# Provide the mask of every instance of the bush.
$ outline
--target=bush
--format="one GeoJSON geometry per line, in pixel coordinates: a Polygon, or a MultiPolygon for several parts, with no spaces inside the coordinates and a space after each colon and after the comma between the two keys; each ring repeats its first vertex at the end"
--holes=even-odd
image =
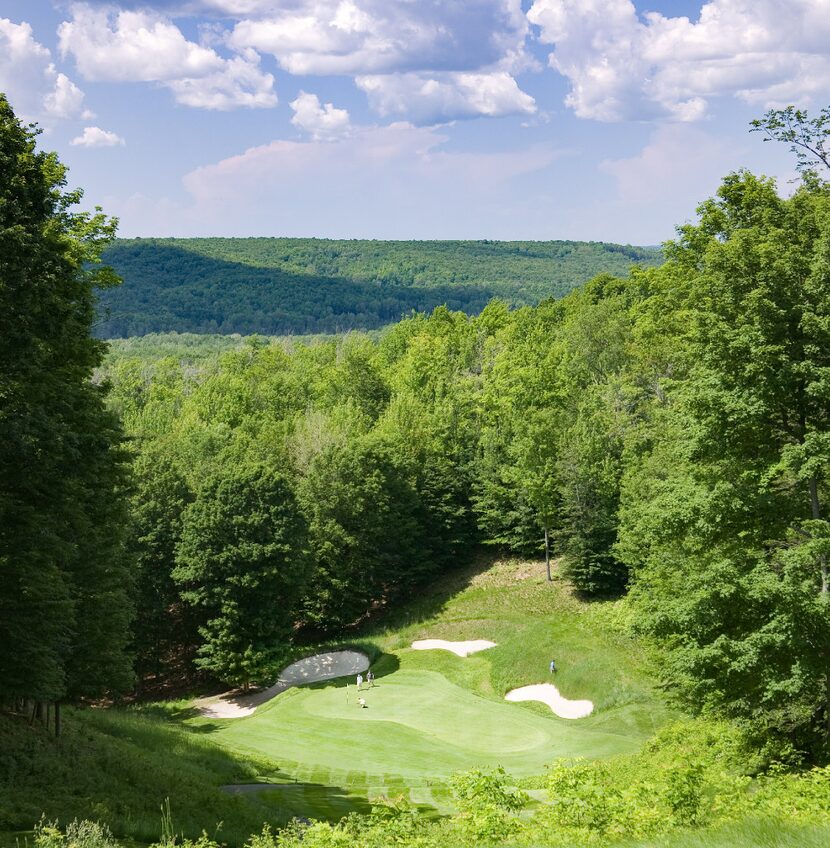
{"type": "Polygon", "coordinates": [[[47,822],[44,816],[34,828],[34,840],[35,848],[119,848],[119,844],[106,826],[94,821],[84,820],[75,820],[67,826],[65,831],[61,831],[57,822],[47,822]]]}

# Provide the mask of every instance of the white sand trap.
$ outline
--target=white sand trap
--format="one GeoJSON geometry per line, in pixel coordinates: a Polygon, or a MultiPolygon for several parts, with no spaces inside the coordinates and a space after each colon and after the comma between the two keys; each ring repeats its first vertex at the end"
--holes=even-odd
{"type": "Polygon", "coordinates": [[[200,699],[194,702],[194,707],[204,716],[214,718],[237,718],[252,715],[257,707],[291,687],[347,676],[366,671],[370,665],[368,657],[364,654],[356,651],[337,651],[315,655],[302,659],[286,667],[280,674],[276,682],[269,688],[252,693],[245,693],[240,690],[233,690],[218,696],[200,699]]]}
{"type": "Polygon", "coordinates": [[[485,640],[453,641],[449,641],[438,639],[428,639],[412,642],[411,647],[416,650],[435,650],[437,649],[450,651],[461,657],[466,657],[471,654],[491,648],[496,647],[496,643],[485,640]]]}
{"type": "Polygon", "coordinates": [[[593,710],[593,703],[588,700],[570,700],[562,697],[556,686],[548,683],[525,686],[512,690],[505,695],[506,700],[515,702],[530,701],[539,701],[546,704],[557,716],[568,719],[576,719],[588,716],[593,710]]]}

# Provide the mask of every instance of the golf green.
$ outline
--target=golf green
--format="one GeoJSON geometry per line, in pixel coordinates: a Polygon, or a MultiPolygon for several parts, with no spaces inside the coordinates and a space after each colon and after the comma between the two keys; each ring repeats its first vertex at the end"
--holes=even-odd
{"type": "Polygon", "coordinates": [[[214,721],[215,741],[226,748],[263,754],[276,762],[285,776],[295,776],[299,768],[325,774],[329,784],[378,783],[391,773],[411,785],[428,778],[445,779],[454,772],[478,766],[501,766],[516,776],[539,774],[547,763],[560,757],[602,757],[638,748],[641,740],[580,726],[580,721],[541,716],[523,706],[485,698],[460,687],[436,671],[401,668],[361,693],[368,706],[360,708],[355,687],[333,682],[286,691],[248,718],[214,721]]]}
{"type": "Polygon", "coordinates": [[[337,818],[352,809],[365,809],[370,798],[403,795],[422,809],[446,813],[454,808],[448,781],[453,774],[474,768],[501,766],[517,778],[537,778],[558,758],[602,759],[637,751],[672,714],[656,691],[644,650],[617,626],[624,611],[617,602],[588,604],[575,597],[565,582],[547,582],[543,564],[511,560],[475,566],[428,587],[396,614],[356,635],[372,656],[377,686],[362,692],[368,706],[360,709],[353,676],[285,690],[247,717],[223,719],[191,716],[184,721],[234,757],[246,761],[260,782],[298,784],[262,794],[262,799],[308,817],[337,818]],[[588,718],[560,719],[541,703],[509,703],[503,697],[511,689],[532,683],[553,682],[548,668],[552,657],[557,660],[556,684],[564,698],[591,700],[596,708],[588,718]],[[454,640],[489,639],[497,646],[463,658],[443,650],[412,650],[411,642],[427,638],[454,640]]]}

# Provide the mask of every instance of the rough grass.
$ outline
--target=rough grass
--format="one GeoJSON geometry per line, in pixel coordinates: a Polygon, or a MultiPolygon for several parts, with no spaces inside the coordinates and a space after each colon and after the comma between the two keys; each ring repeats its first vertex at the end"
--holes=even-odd
{"type": "Polygon", "coordinates": [[[726,827],[709,830],[683,831],[645,842],[633,842],[619,843],[614,848],[827,848],[830,844],[830,825],[813,825],[774,821],[749,819],[726,827]]]}
{"type": "Polygon", "coordinates": [[[116,835],[147,843],[160,837],[160,805],[170,797],[176,829],[196,837],[204,829],[223,840],[240,843],[265,820],[277,825],[290,818],[288,810],[255,796],[231,797],[219,791],[220,784],[252,781],[264,764],[235,758],[205,737],[151,716],[134,715],[124,710],[65,710],[63,736],[57,741],[38,726],[30,727],[23,717],[0,716],[0,831],[27,831],[43,815],[66,823],[77,817],[99,820],[110,825],[116,835]]]}

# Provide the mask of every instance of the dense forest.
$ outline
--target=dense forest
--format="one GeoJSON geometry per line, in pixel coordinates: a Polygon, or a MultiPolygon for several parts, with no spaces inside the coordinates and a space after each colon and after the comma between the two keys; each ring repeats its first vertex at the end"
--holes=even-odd
{"type": "Polygon", "coordinates": [[[272,647],[283,643],[292,621],[331,632],[357,621],[374,603],[402,595],[482,543],[542,556],[546,541],[579,591],[593,596],[629,590],[637,629],[665,648],[664,679],[687,706],[736,718],[773,749],[804,757],[824,757],[830,731],[830,702],[825,497],[830,259],[827,184],[811,180],[786,200],[771,181],[744,172],[731,175],[666,248],[667,264],[620,278],[602,274],[562,299],[513,310],[494,300],[476,318],[444,307],[405,319],[374,340],[359,333],[311,345],[269,344],[260,338],[194,366],[175,359],[116,357],[109,370],[112,406],[126,426],[136,455],[132,546],[145,611],[138,640],[143,663],[170,649],[185,622],[199,647],[196,664],[231,682],[265,679],[272,647]],[[285,598],[285,620],[245,628],[221,611],[255,604],[277,591],[285,598]],[[275,560],[262,539],[280,539],[293,564],[308,551],[306,567],[279,570],[280,589],[270,583],[275,560]],[[229,603],[233,573],[253,574],[263,572],[229,603]],[[223,559],[220,542],[234,533],[246,557],[223,559]]]}
{"type": "MultiPolygon", "coordinates": [[[[623,596],[620,625],[653,649],[666,690],[687,713],[727,722],[753,754],[753,768],[779,780],[746,794],[749,777],[731,778],[717,790],[719,810],[735,798],[820,815],[830,787],[830,537],[830,186],[822,176],[827,119],[809,124],[801,112],[770,113],[764,128],[771,136],[799,145],[780,123],[782,114],[818,134],[798,187],[785,198],[772,180],[744,171],[730,174],[664,250],[665,264],[598,276],[563,297],[523,306],[491,298],[475,316],[443,305],[409,316],[374,336],[356,332],[305,344],[256,336],[196,356],[120,354],[105,362],[105,344],[91,338],[95,291],[116,281],[98,260],[115,227],[104,215],[74,212],[80,193],[65,190],[65,171],[0,97],[0,398],[0,565],[0,704],[6,712],[42,716],[49,705],[115,696],[182,676],[243,686],[268,682],[299,645],[346,638],[357,623],[467,561],[481,545],[542,558],[585,599],[623,596]]],[[[734,736],[696,738],[694,730],[646,748],[641,762],[618,774],[601,763],[553,767],[545,780],[555,802],[537,821],[577,840],[638,833],[644,817],[669,816],[678,827],[697,824],[709,768],[719,776],[734,736]],[[676,758],[698,745],[699,760],[630,777],[658,757],[676,758]]],[[[521,796],[502,773],[471,772],[455,779],[459,811],[451,843],[423,817],[387,807],[371,819],[289,828],[277,844],[332,846],[386,844],[493,844],[516,832],[521,796]]],[[[42,822],[36,837],[41,848],[79,842],[42,822]]],[[[101,831],[84,845],[112,845],[101,831]]],[[[252,845],[277,845],[268,830],[252,845]]]]}
{"type": "Polygon", "coordinates": [[[498,297],[513,305],[532,305],[549,296],[559,297],[601,272],[625,274],[631,264],[654,265],[660,261],[659,250],[594,242],[378,241],[268,238],[138,239],[116,241],[105,251],[104,258],[124,280],[120,287],[102,293],[95,334],[104,339],[167,332],[291,334],[327,333],[382,327],[412,312],[430,311],[439,304],[474,315],[481,311],[491,298],[498,297]]]}

